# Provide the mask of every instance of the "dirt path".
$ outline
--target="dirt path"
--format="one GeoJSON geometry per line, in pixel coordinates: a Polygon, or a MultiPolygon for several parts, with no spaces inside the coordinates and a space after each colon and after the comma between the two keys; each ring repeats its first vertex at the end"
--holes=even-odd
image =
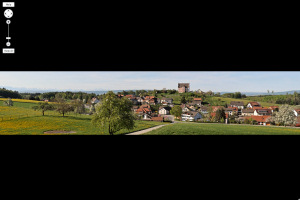
{"type": "Polygon", "coordinates": [[[125,135],[140,135],[151,131],[162,127],[170,124],[163,124],[165,125],[160,125],[150,128],[139,131],[133,132],[125,135]]]}

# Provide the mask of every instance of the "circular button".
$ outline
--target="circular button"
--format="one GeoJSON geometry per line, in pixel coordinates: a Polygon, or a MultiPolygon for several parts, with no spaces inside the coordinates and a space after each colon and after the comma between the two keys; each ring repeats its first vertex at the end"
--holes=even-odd
{"type": "Polygon", "coordinates": [[[7,47],[8,47],[12,44],[9,42],[6,43],[7,47]]]}
{"type": "Polygon", "coordinates": [[[11,18],[13,15],[13,11],[11,9],[7,9],[6,11],[5,9],[4,16],[7,18],[11,18]]]}

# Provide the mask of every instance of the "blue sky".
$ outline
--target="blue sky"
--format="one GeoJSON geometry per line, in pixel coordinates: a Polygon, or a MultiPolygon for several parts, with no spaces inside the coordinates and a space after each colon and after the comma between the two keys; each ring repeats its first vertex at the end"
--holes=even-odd
{"type": "Polygon", "coordinates": [[[215,92],[230,91],[253,92],[265,92],[268,90],[276,92],[292,90],[300,90],[300,71],[267,71],[261,72],[245,71],[241,72],[235,71],[185,71],[148,71],[137,72],[115,71],[108,72],[94,71],[64,71],[55,72],[53,71],[45,72],[14,71],[6,72],[2,71],[0,74],[0,87],[11,87],[66,90],[70,89],[77,90],[103,90],[148,89],[160,89],[164,88],[171,89],[177,89],[177,82],[187,82],[191,84],[191,89],[194,90],[200,89],[204,91],[211,90],[215,92]]]}

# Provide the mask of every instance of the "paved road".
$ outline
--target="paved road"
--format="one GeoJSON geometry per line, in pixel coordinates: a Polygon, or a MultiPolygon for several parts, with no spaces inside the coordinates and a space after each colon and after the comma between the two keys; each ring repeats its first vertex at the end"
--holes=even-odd
{"type": "Polygon", "coordinates": [[[140,135],[151,131],[162,127],[170,124],[163,124],[165,125],[161,125],[146,129],[139,131],[138,131],[131,133],[125,135],[140,135]]]}

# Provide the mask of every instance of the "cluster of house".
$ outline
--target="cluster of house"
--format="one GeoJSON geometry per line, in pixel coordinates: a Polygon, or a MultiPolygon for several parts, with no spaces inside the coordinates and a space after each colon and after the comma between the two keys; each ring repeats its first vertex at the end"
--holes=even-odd
{"type": "MultiPolygon", "coordinates": [[[[238,119],[241,120],[251,119],[255,120],[258,124],[259,125],[270,125],[270,119],[274,111],[279,111],[279,107],[277,106],[263,107],[257,102],[249,102],[244,108],[244,103],[239,101],[232,101],[228,107],[226,108],[223,107],[225,111],[226,117],[227,119],[228,117],[233,115],[238,116],[238,119]]],[[[221,108],[223,106],[213,106],[213,110],[211,114],[213,117],[215,114],[217,109],[221,108]]],[[[300,109],[295,109],[294,112],[299,121],[298,117],[300,112],[300,109]]]]}
{"type": "Polygon", "coordinates": [[[279,110],[278,106],[263,107],[257,102],[249,102],[244,109],[244,103],[239,101],[232,101],[228,107],[229,108],[225,108],[225,113],[229,116],[234,115],[239,116],[239,119],[242,120],[250,119],[250,118],[254,120],[260,125],[270,125],[270,121],[269,120],[271,117],[273,112],[279,110]]]}
{"type": "MultiPolygon", "coordinates": [[[[263,107],[257,102],[250,102],[244,107],[244,102],[238,101],[234,101],[230,102],[230,105],[226,108],[223,106],[212,106],[210,107],[201,105],[201,98],[194,98],[194,101],[191,103],[183,104],[181,105],[182,111],[182,121],[196,121],[202,118],[202,115],[206,115],[211,118],[215,116],[218,109],[224,109],[227,121],[230,116],[235,116],[235,118],[242,121],[251,118],[256,121],[260,125],[270,125],[270,119],[274,111],[280,111],[278,106],[263,107]]],[[[300,109],[295,109],[294,112],[300,125],[300,109]]]]}
{"type": "Polygon", "coordinates": [[[118,95],[119,98],[128,98],[133,104],[133,110],[140,118],[144,120],[155,121],[162,121],[167,120],[174,121],[173,116],[170,115],[170,111],[174,105],[173,103],[173,99],[171,98],[161,97],[163,98],[158,98],[154,96],[136,96],[132,94],[128,95],[118,95]],[[160,105],[158,112],[153,112],[151,108],[151,105],[160,105]]]}
{"type": "MultiPolygon", "coordinates": [[[[244,102],[240,101],[231,101],[230,104],[226,108],[222,106],[206,106],[202,105],[202,98],[194,98],[193,101],[185,104],[181,104],[182,113],[181,118],[182,121],[197,121],[205,116],[212,117],[216,115],[217,110],[223,108],[225,111],[227,122],[230,116],[234,116],[239,120],[244,120],[252,118],[254,120],[260,125],[271,125],[269,120],[271,117],[273,112],[279,110],[278,106],[263,107],[257,102],[250,102],[244,107],[244,102]]],[[[117,95],[117,97],[122,98],[128,98],[133,104],[133,110],[140,118],[144,120],[157,121],[174,121],[174,116],[170,115],[170,111],[174,105],[173,103],[173,99],[164,97],[162,98],[158,98],[154,96],[137,96],[133,94],[127,95],[117,95]],[[151,105],[160,105],[158,111],[154,112],[151,108],[151,105]]],[[[178,93],[185,93],[190,91],[190,83],[178,83],[178,93]]],[[[89,108],[100,101],[96,98],[91,99],[91,104],[85,104],[86,108],[89,108]]],[[[298,120],[298,124],[300,124],[300,109],[295,109],[294,112],[298,120]]]]}

